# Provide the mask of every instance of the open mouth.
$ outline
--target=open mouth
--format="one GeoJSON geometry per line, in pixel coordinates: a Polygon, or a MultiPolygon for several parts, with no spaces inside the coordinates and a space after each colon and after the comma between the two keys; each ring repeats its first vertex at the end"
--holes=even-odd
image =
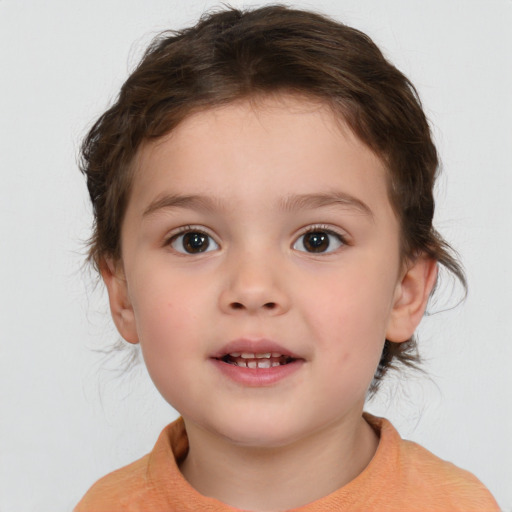
{"type": "Polygon", "coordinates": [[[265,369],[286,365],[295,361],[297,359],[276,352],[258,353],[248,353],[232,352],[218,359],[231,365],[254,369],[263,368],[267,368],[265,369]]]}

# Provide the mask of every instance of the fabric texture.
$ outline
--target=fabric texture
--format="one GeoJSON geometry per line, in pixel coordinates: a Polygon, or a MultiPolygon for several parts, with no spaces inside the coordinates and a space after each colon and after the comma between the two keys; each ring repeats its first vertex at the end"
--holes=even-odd
{"type": "MultiPolygon", "coordinates": [[[[388,420],[365,414],[365,418],[380,438],[377,450],[371,462],[361,474],[346,485],[331,494],[302,507],[291,509],[295,512],[324,512],[337,511],[366,512],[372,511],[385,512],[455,512],[489,512],[499,511],[499,507],[489,492],[475,476],[435,456],[414,442],[403,440],[388,420]]],[[[237,510],[213,498],[203,496],[190,486],[177,467],[187,454],[188,442],[183,421],[180,417],[162,431],[153,450],[147,455],[127,466],[109,474],[94,484],[75,508],[74,512],[175,512],[195,511],[218,512],[233,512],[237,510]]]]}

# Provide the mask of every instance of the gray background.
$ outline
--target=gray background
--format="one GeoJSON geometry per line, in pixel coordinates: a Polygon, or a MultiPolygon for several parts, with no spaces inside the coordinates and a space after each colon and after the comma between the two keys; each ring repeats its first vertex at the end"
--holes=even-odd
{"type": "MultiPolygon", "coordinates": [[[[215,2],[175,0],[0,1],[0,512],[68,512],[96,478],[149,452],[162,427],[177,415],[154,390],[142,366],[120,377],[124,354],[108,359],[95,350],[106,348],[118,339],[109,319],[104,293],[81,266],[91,220],[85,185],[76,167],[77,146],[86,129],[114,97],[150,38],[161,29],[187,26],[215,2]]],[[[512,208],[510,204],[512,152],[512,2],[508,0],[329,0],[293,4],[315,8],[367,32],[417,86],[432,124],[445,169],[437,190],[437,226],[462,254],[471,289],[464,306],[426,318],[419,332],[426,373],[391,378],[367,409],[390,418],[404,436],[416,440],[437,454],[475,473],[493,492],[504,510],[512,510],[512,373],[509,366],[512,359],[512,208]]],[[[454,304],[448,285],[431,309],[436,312],[454,304]]],[[[233,6],[268,4],[232,1],[233,6]]]]}

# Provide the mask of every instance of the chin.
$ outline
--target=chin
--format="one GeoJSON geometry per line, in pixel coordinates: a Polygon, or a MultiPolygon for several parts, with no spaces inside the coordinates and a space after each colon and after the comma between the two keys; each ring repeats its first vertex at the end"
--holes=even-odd
{"type": "Polygon", "coordinates": [[[306,425],[299,429],[297,421],[277,417],[265,418],[246,417],[242,419],[219,425],[218,433],[233,445],[242,446],[249,448],[276,449],[287,446],[302,438],[307,436],[309,432],[306,425]]]}
{"type": "Polygon", "coordinates": [[[251,431],[235,432],[225,433],[224,436],[228,441],[234,445],[242,447],[258,449],[278,449],[289,445],[301,436],[293,436],[292,433],[288,433],[280,431],[270,431],[267,429],[254,429],[251,431]]]}

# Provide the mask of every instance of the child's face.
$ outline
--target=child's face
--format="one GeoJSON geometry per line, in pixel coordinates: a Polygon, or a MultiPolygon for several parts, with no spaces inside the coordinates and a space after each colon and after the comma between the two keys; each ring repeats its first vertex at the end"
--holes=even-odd
{"type": "Polygon", "coordinates": [[[200,113],[186,119],[171,135],[146,145],[139,154],[133,188],[122,230],[122,265],[126,282],[120,271],[115,278],[105,272],[114,318],[122,335],[130,342],[140,341],[147,368],[162,396],[182,414],[189,425],[195,425],[238,444],[277,446],[298,440],[328,426],[336,426],[360,416],[366,393],[380,358],[385,337],[401,342],[411,335],[419,318],[405,327],[403,305],[411,297],[400,263],[399,226],[388,199],[385,168],[382,162],[346,128],[342,128],[327,108],[300,99],[282,98],[253,104],[242,102],[200,113]],[[232,364],[243,360],[237,353],[275,356],[245,359],[253,366],[262,361],[271,368],[246,368],[232,364]]]}

